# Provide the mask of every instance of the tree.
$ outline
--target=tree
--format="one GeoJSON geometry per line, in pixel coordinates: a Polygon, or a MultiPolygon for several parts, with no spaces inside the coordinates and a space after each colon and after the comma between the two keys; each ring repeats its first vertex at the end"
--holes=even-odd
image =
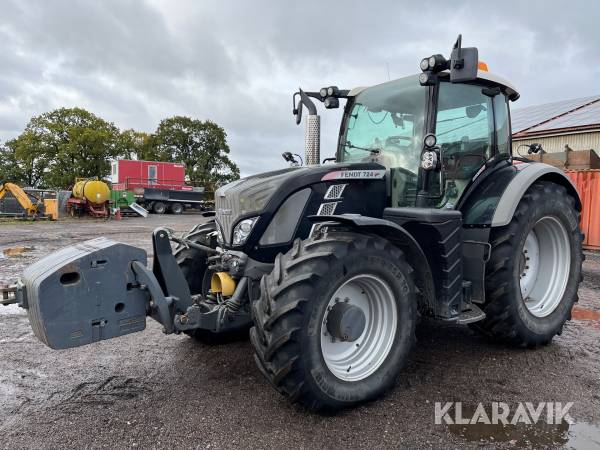
{"type": "Polygon", "coordinates": [[[160,157],[154,144],[154,136],[148,133],[138,131],[131,129],[127,129],[120,133],[119,140],[119,155],[127,159],[133,159],[154,161],[158,161],[160,157]]]}
{"type": "Polygon", "coordinates": [[[17,157],[14,149],[7,145],[0,145],[0,184],[6,181],[13,182],[19,184],[29,184],[27,175],[26,175],[23,162],[19,161],[17,157]]]}
{"type": "Polygon", "coordinates": [[[203,121],[181,116],[175,116],[161,121],[154,135],[157,154],[161,161],[182,162],[186,165],[186,175],[193,184],[201,185],[210,190],[225,183],[239,178],[239,170],[237,166],[228,156],[230,150],[226,140],[226,134],[224,129],[212,121],[203,121]]]}
{"type": "Polygon", "coordinates": [[[0,179],[4,179],[15,183],[33,187],[43,186],[43,178],[45,169],[49,163],[49,157],[45,155],[40,140],[34,135],[28,134],[18,138],[7,141],[5,146],[0,149],[0,160],[4,162],[0,166],[0,179]]]}
{"type": "Polygon", "coordinates": [[[14,152],[14,156],[22,168],[23,174],[28,185],[58,188],[67,188],[74,184],[76,177],[88,178],[93,177],[104,178],[110,174],[110,159],[118,156],[120,151],[119,142],[120,133],[116,126],[81,108],[61,108],[32,118],[21,135],[7,143],[6,146],[14,152]]]}

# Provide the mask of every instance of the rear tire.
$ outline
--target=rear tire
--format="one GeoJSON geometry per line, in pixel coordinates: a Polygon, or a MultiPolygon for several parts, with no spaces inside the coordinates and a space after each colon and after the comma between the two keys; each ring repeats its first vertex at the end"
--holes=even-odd
{"type": "Polygon", "coordinates": [[[155,202],[153,205],[153,212],[157,214],[164,214],[166,210],[166,205],[162,202],[155,202]]]}
{"type": "MultiPolygon", "coordinates": [[[[212,272],[208,267],[207,259],[209,255],[205,252],[201,250],[192,248],[187,248],[180,244],[173,252],[188,284],[192,295],[200,294],[206,296],[210,288],[210,283],[212,272]]],[[[186,334],[203,343],[213,345],[221,344],[240,340],[247,339],[249,327],[242,327],[242,328],[229,330],[216,333],[208,330],[198,329],[185,331],[186,334]]],[[[193,242],[208,246],[215,249],[217,245],[214,221],[205,224],[197,225],[184,235],[185,238],[193,242]]]]}
{"type": "Polygon", "coordinates": [[[255,359],[261,371],[280,393],[312,410],[336,410],[377,398],[393,386],[413,344],[416,319],[416,301],[412,269],[406,262],[402,251],[384,239],[360,234],[336,232],[317,239],[296,240],[290,252],[276,257],[273,271],[261,281],[261,298],[253,303],[254,326],[249,334],[255,350],[255,359]],[[340,292],[357,280],[377,280],[373,285],[356,283],[348,296],[348,305],[363,305],[360,311],[367,312],[364,326],[353,339],[335,338],[327,327],[334,307],[346,301],[340,292]]]}
{"type": "Polygon", "coordinates": [[[172,204],[171,204],[169,209],[172,214],[178,215],[182,214],[184,209],[182,204],[178,203],[174,203],[172,204]]]}
{"type": "Polygon", "coordinates": [[[472,324],[472,328],[491,338],[519,347],[532,347],[548,344],[554,336],[561,333],[565,322],[571,318],[571,310],[578,297],[578,288],[582,278],[582,264],[584,257],[582,251],[583,236],[579,228],[580,215],[575,207],[575,199],[569,195],[564,187],[550,182],[537,182],[529,188],[521,200],[510,223],[506,226],[492,229],[490,237],[491,257],[486,266],[486,302],[483,309],[487,317],[482,321],[472,324]]]}

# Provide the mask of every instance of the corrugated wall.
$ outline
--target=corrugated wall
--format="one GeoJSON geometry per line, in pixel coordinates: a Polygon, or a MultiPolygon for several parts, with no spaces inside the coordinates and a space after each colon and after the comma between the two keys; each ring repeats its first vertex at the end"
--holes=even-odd
{"type": "Polygon", "coordinates": [[[564,172],[574,183],[578,191],[582,201],[582,210],[581,225],[582,231],[585,235],[584,246],[588,248],[596,249],[600,250],[600,170],[592,170],[572,171],[568,170],[564,172]]]}
{"type": "MultiPolygon", "coordinates": [[[[536,137],[519,140],[513,138],[513,154],[517,154],[517,147],[522,144],[528,144],[537,143],[541,144],[544,150],[549,153],[564,152],[565,144],[567,144],[574,150],[586,150],[593,149],[600,153],[600,132],[596,131],[597,132],[585,133],[580,133],[560,135],[548,137],[536,137]]],[[[522,154],[526,154],[527,148],[521,148],[520,150],[522,154]]]]}

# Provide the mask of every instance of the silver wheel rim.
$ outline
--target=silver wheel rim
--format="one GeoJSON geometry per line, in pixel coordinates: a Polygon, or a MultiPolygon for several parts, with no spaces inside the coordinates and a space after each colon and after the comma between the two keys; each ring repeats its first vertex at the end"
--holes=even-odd
{"type": "Polygon", "coordinates": [[[398,320],[397,308],[393,293],[388,283],[376,276],[364,274],[353,277],[342,284],[337,290],[328,303],[321,325],[321,350],[323,358],[328,368],[334,376],[345,381],[358,381],[366,378],[376,371],[386,359],[392,347],[396,332],[398,320]],[[337,302],[346,302],[360,308],[365,316],[365,327],[359,338],[352,342],[346,342],[332,337],[327,331],[327,314],[337,302]]]}
{"type": "Polygon", "coordinates": [[[521,295],[526,306],[530,313],[537,317],[545,317],[552,313],[559,305],[565,292],[569,277],[571,254],[569,240],[569,236],[565,227],[556,217],[546,216],[538,221],[528,235],[524,244],[519,262],[521,295]]]}

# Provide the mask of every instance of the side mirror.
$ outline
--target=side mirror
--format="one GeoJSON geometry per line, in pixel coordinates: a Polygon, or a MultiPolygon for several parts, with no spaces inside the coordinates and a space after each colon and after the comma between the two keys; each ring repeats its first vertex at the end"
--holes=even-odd
{"type": "Polygon", "coordinates": [[[542,152],[540,153],[545,153],[545,152],[540,144],[536,143],[533,143],[529,145],[528,154],[536,153],[535,154],[542,152]]]}
{"type": "Polygon", "coordinates": [[[475,46],[471,48],[454,49],[451,57],[450,78],[451,82],[463,82],[475,80],[477,78],[478,64],[478,50],[475,46]]]}
{"type": "Polygon", "coordinates": [[[475,80],[477,78],[478,64],[478,50],[476,47],[466,48],[461,48],[462,35],[459,35],[452,51],[450,63],[450,78],[451,82],[463,82],[475,80]]]}
{"type": "Polygon", "coordinates": [[[293,112],[294,115],[296,120],[296,124],[299,125],[301,123],[302,117],[302,112],[303,106],[302,101],[300,98],[297,105],[294,105],[293,112]]]}
{"type": "Polygon", "coordinates": [[[297,105],[295,104],[294,105],[293,113],[296,118],[296,123],[298,126],[301,122],[303,105],[308,109],[309,115],[316,115],[317,113],[316,106],[306,93],[301,89],[299,89],[299,92],[295,93],[293,98],[294,104],[297,94],[300,98],[297,105]]]}

